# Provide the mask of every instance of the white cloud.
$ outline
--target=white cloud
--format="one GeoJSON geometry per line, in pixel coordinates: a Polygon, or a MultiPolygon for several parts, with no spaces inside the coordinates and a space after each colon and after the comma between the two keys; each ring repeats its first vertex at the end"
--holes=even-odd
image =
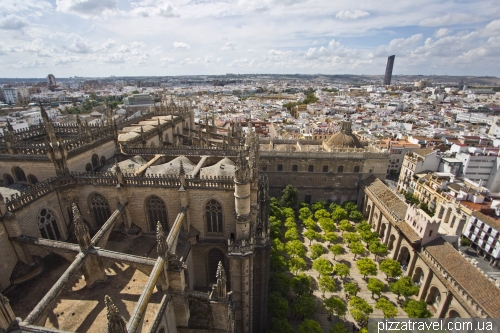
{"type": "Polygon", "coordinates": [[[163,62],[169,63],[174,62],[174,58],[166,57],[162,58],[161,57],[160,61],[163,62]]]}
{"type": "Polygon", "coordinates": [[[191,47],[187,43],[181,42],[174,42],[173,45],[176,50],[189,50],[191,47]]]}
{"type": "Polygon", "coordinates": [[[484,29],[484,33],[488,35],[488,36],[500,34],[500,19],[496,19],[498,20],[491,21],[489,24],[488,23],[484,29]]]}
{"type": "Polygon", "coordinates": [[[89,41],[79,36],[75,36],[73,40],[73,42],[68,48],[69,51],[76,53],[93,53],[94,51],[93,47],[89,41]]]}
{"type": "Polygon", "coordinates": [[[102,44],[102,48],[106,50],[108,50],[115,46],[116,44],[115,40],[109,39],[107,41],[102,44]]]}
{"type": "Polygon", "coordinates": [[[18,49],[14,49],[14,51],[23,51],[32,53],[36,53],[38,56],[43,57],[50,57],[54,56],[57,52],[57,49],[52,45],[47,45],[42,39],[38,38],[29,43],[25,44],[20,48],[18,49]]]}
{"type": "Polygon", "coordinates": [[[122,53],[129,53],[130,51],[129,47],[125,45],[121,45],[123,46],[120,46],[117,52],[122,53]]]}
{"type": "Polygon", "coordinates": [[[292,52],[290,51],[283,51],[272,49],[268,51],[268,54],[273,55],[284,55],[289,54],[292,52]]]}
{"type": "Polygon", "coordinates": [[[221,49],[221,51],[234,51],[236,47],[236,45],[234,43],[230,42],[226,42],[224,46],[221,49]]]}
{"type": "Polygon", "coordinates": [[[79,15],[86,18],[95,17],[102,15],[108,14],[116,10],[118,0],[56,0],[57,10],[64,13],[71,13],[79,15]]]}
{"type": "Polygon", "coordinates": [[[442,16],[424,19],[420,21],[420,25],[425,26],[433,27],[434,26],[444,26],[468,23],[468,24],[481,21],[484,19],[478,16],[462,13],[454,13],[452,14],[447,14],[442,16]]]}
{"type": "Polygon", "coordinates": [[[125,61],[125,59],[123,55],[118,53],[113,53],[102,57],[101,61],[108,63],[124,63],[125,61]]]}
{"type": "Polygon", "coordinates": [[[77,62],[81,60],[81,58],[77,56],[62,56],[54,59],[53,64],[55,66],[65,65],[65,64],[77,62]]]}
{"type": "Polygon", "coordinates": [[[375,52],[375,56],[383,57],[387,57],[394,54],[398,57],[402,56],[407,55],[413,50],[415,46],[421,42],[423,38],[423,34],[416,34],[406,38],[399,38],[391,40],[388,45],[383,45],[379,46],[375,52]]]}
{"type": "Polygon", "coordinates": [[[16,64],[13,65],[13,67],[18,68],[27,68],[42,67],[46,66],[46,65],[45,61],[39,59],[35,59],[31,61],[21,61],[16,64]]]}
{"type": "Polygon", "coordinates": [[[29,22],[26,18],[15,15],[10,14],[3,18],[0,18],[0,29],[13,30],[17,30],[29,26],[29,22]]]}
{"type": "Polygon", "coordinates": [[[350,11],[348,10],[342,10],[338,12],[337,11],[336,18],[337,18],[341,20],[354,20],[359,18],[366,17],[370,15],[370,13],[365,11],[359,10],[350,11]]]}
{"type": "Polygon", "coordinates": [[[440,38],[444,37],[450,34],[451,32],[451,30],[446,28],[439,28],[434,34],[435,37],[440,38]]]}
{"type": "Polygon", "coordinates": [[[52,9],[52,5],[48,2],[43,0],[5,0],[0,2],[0,13],[13,13],[28,12],[35,16],[39,16],[45,12],[52,9]]]}
{"type": "Polygon", "coordinates": [[[126,15],[134,17],[143,17],[158,16],[168,18],[172,18],[181,16],[176,12],[174,7],[169,3],[162,0],[146,0],[141,2],[136,3],[132,2],[131,5],[133,9],[129,11],[126,15]]]}

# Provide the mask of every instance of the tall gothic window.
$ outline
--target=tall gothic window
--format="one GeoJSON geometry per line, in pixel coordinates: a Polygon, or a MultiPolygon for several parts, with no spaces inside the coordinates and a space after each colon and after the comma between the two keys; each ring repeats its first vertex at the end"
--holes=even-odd
{"type": "Polygon", "coordinates": [[[206,204],[206,208],[205,210],[206,214],[207,232],[210,233],[223,233],[223,218],[222,207],[220,203],[213,199],[206,204]]]}
{"type": "Polygon", "coordinates": [[[27,180],[26,176],[22,168],[18,167],[14,167],[13,170],[14,176],[15,174],[16,181],[20,182],[24,181],[25,183],[27,180]]]}
{"type": "Polygon", "coordinates": [[[148,198],[145,205],[147,210],[147,214],[151,231],[154,232],[156,229],[157,222],[160,222],[165,232],[168,231],[168,225],[167,210],[165,205],[162,199],[157,196],[153,195],[148,198]]]}
{"type": "Polygon", "coordinates": [[[41,237],[44,238],[54,240],[61,240],[61,234],[58,227],[55,215],[51,210],[43,208],[38,215],[38,229],[39,227],[41,237]]]}
{"type": "Polygon", "coordinates": [[[92,196],[90,204],[93,215],[94,221],[96,226],[100,228],[107,221],[111,215],[109,205],[106,199],[101,195],[96,193],[92,196]]]}

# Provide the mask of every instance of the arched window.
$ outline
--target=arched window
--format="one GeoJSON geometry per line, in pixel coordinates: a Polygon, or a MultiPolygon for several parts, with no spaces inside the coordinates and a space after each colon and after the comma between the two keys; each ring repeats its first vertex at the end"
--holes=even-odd
{"type": "Polygon", "coordinates": [[[93,168],[94,167],[100,166],[99,165],[99,156],[97,154],[93,154],[91,160],[93,168]]]}
{"type": "Polygon", "coordinates": [[[277,167],[277,171],[283,171],[283,165],[282,164],[278,164],[277,167]]]}
{"type": "Polygon", "coordinates": [[[109,205],[106,199],[102,195],[95,193],[90,200],[90,204],[94,220],[96,226],[100,228],[109,218],[111,214],[110,211],[109,205]]]}
{"type": "Polygon", "coordinates": [[[360,167],[359,166],[355,166],[354,169],[354,173],[359,173],[360,169],[360,167]]]}
{"type": "Polygon", "coordinates": [[[105,156],[101,156],[100,161],[100,165],[103,166],[106,164],[106,158],[105,156]]]}
{"type": "Polygon", "coordinates": [[[61,240],[61,234],[58,227],[55,215],[51,210],[43,208],[38,215],[38,225],[40,232],[41,237],[44,238],[54,240],[61,240]]]}
{"type": "Polygon", "coordinates": [[[17,182],[22,182],[22,181],[26,182],[27,180],[26,176],[23,170],[19,167],[14,167],[13,169],[13,173],[15,177],[17,182]]]}
{"type": "Polygon", "coordinates": [[[225,259],[224,261],[224,255],[222,251],[216,248],[214,248],[209,251],[208,258],[208,279],[209,283],[216,283],[217,279],[216,280],[216,275],[218,266],[218,262],[222,262],[224,266],[225,259]]]}
{"type": "Polygon", "coordinates": [[[205,211],[206,215],[207,233],[223,233],[223,218],[222,207],[220,203],[212,198],[206,205],[205,211]]]}
{"type": "Polygon", "coordinates": [[[33,185],[37,183],[38,183],[38,181],[36,177],[37,176],[35,176],[31,174],[29,174],[28,177],[28,182],[33,185]]]}
{"type": "Polygon", "coordinates": [[[92,165],[91,163],[87,163],[85,167],[85,170],[88,172],[92,171],[92,165]]]}
{"type": "Polygon", "coordinates": [[[4,181],[6,185],[11,185],[15,183],[14,179],[13,178],[10,174],[6,173],[4,175],[4,181]]]}
{"type": "Polygon", "coordinates": [[[339,173],[343,173],[343,166],[338,166],[337,172],[339,173]]]}
{"type": "Polygon", "coordinates": [[[166,207],[162,199],[157,196],[153,195],[147,199],[145,204],[151,232],[154,232],[156,229],[157,222],[160,222],[165,232],[168,231],[168,225],[167,212],[166,207]]]}

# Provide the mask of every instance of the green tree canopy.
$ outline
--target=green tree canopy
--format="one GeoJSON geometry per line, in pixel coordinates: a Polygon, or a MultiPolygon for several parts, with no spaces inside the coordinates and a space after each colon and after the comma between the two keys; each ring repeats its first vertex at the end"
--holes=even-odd
{"type": "Polygon", "coordinates": [[[321,217],[323,218],[319,218],[318,223],[323,231],[328,232],[332,232],[336,230],[336,228],[335,223],[333,219],[329,218],[321,217]]]}
{"type": "Polygon", "coordinates": [[[345,278],[346,277],[350,275],[350,271],[349,267],[345,264],[341,263],[337,263],[334,267],[334,272],[344,280],[345,278]]]}
{"type": "Polygon", "coordinates": [[[339,255],[343,253],[343,247],[339,244],[333,244],[329,249],[334,256],[333,260],[334,259],[335,260],[336,255],[339,255]]]}
{"type": "Polygon", "coordinates": [[[297,228],[297,225],[294,218],[288,217],[287,217],[284,224],[287,229],[296,228],[297,228]]]}
{"type": "Polygon", "coordinates": [[[401,265],[400,264],[397,260],[393,260],[393,259],[388,258],[383,260],[380,264],[380,270],[384,273],[386,274],[387,279],[392,278],[394,278],[402,275],[401,265]]]}
{"type": "Polygon", "coordinates": [[[326,208],[326,202],[324,201],[320,201],[313,203],[311,206],[312,210],[315,211],[321,210],[326,208]]]}
{"type": "Polygon", "coordinates": [[[290,218],[294,220],[295,222],[295,213],[293,209],[289,207],[284,207],[283,209],[282,207],[283,216],[284,214],[285,218],[290,218]]]}
{"type": "Polygon", "coordinates": [[[349,246],[351,251],[354,255],[354,257],[353,259],[355,260],[357,255],[362,255],[366,252],[365,249],[365,248],[361,242],[351,242],[349,246]]]}
{"type": "Polygon", "coordinates": [[[359,291],[360,290],[358,285],[356,283],[350,282],[346,282],[343,287],[345,292],[350,296],[356,296],[359,291]]]}
{"type": "Polygon", "coordinates": [[[353,242],[357,242],[357,241],[361,240],[361,235],[355,232],[348,232],[344,233],[342,237],[343,237],[344,242],[348,244],[353,242]]]}
{"type": "Polygon", "coordinates": [[[363,216],[361,212],[355,210],[350,212],[349,217],[350,219],[355,221],[359,221],[363,219],[363,216]]]}
{"type": "Polygon", "coordinates": [[[364,221],[356,225],[356,230],[361,233],[361,231],[371,231],[371,226],[368,222],[364,221]]]}
{"type": "Polygon", "coordinates": [[[317,223],[312,217],[310,217],[306,219],[303,221],[304,226],[308,229],[313,231],[317,224],[317,223]]]}
{"type": "Polygon", "coordinates": [[[375,241],[378,241],[378,233],[375,232],[370,230],[362,230],[361,232],[360,230],[361,238],[366,244],[370,243],[370,244],[375,241]]]}
{"type": "Polygon", "coordinates": [[[295,299],[293,303],[293,309],[294,313],[304,318],[312,317],[316,311],[316,305],[314,297],[312,294],[303,294],[295,299]]]}
{"type": "Polygon", "coordinates": [[[325,296],[325,292],[335,292],[336,288],[336,283],[335,279],[329,276],[322,276],[319,280],[318,285],[323,297],[325,296]]]}
{"type": "Polygon", "coordinates": [[[284,257],[278,253],[271,253],[270,260],[270,269],[271,271],[276,273],[283,272],[286,270],[287,264],[284,257]]]}
{"type": "Polygon", "coordinates": [[[287,318],[289,311],[288,301],[284,298],[283,298],[279,292],[275,291],[270,293],[268,299],[268,309],[273,317],[286,318],[287,318]]]}
{"type": "Polygon", "coordinates": [[[356,263],[356,265],[361,275],[362,274],[363,275],[365,280],[366,280],[367,276],[376,276],[378,271],[377,266],[377,264],[370,259],[368,258],[360,258],[356,263]]]}
{"type": "Polygon", "coordinates": [[[342,207],[339,204],[332,202],[329,206],[330,211],[333,212],[334,212],[337,207],[342,207]]]}
{"type": "Polygon", "coordinates": [[[388,253],[388,249],[386,244],[379,242],[372,242],[369,247],[370,252],[375,255],[375,259],[378,260],[378,257],[385,257],[388,253]]]}
{"type": "Polygon", "coordinates": [[[320,238],[320,234],[312,229],[308,229],[307,231],[303,233],[304,237],[308,239],[309,241],[309,245],[311,245],[312,240],[319,240],[320,238]]]}
{"type": "Polygon", "coordinates": [[[353,226],[352,225],[349,221],[344,219],[345,220],[341,220],[339,224],[339,228],[342,232],[342,235],[344,232],[348,232],[353,230],[353,226]]]}
{"type": "Polygon", "coordinates": [[[294,208],[297,203],[298,193],[298,189],[295,188],[291,185],[287,185],[283,191],[282,196],[279,202],[281,207],[285,207],[294,208]]]}
{"type": "Polygon", "coordinates": [[[310,319],[306,319],[298,326],[299,333],[323,333],[323,331],[320,325],[317,321],[310,319]]]}
{"type": "Polygon", "coordinates": [[[306,270],[307,266],[307,265],[304,259],[299,257],[294,257],[296,258],[291,258],[288,262],[288,266],[290,271],[295,275],[300,271],[306,270]]]}
{"type": "Polygon", "coordinates": [[[397,316],[398,312],[397,306],[396,306],[391,302],[387,299],[383,297],[382,297],[377,300],[375,307],[375,308],[383,311],[384,315],[384,318],[394,318],[397,316]]]}
{"type": "Polygon", "coordinates": [[[276,251],[278,251],[278,253],[284,251],[285,247],[285,244],[280,241],[281,240],[277,238],[272,240],[272,249],[276,251]]]}
{"type": "Polygon", "coordinates": [[[375,278],[370,278],[367,286],[368,290],[372,292],[372,297],[373,299],[375,294],[376,295],[380,298],[380,295],[383,290],[384,290],[385,286],[385,284],[381,281],[375,278]]]}
{"type": "Polygon", "coordinates": [[[312,291],[312,278],[307,275],[303,273],[299,274],[298,274],[291,279],[291,283],[292,289],[297,295],[310,294],[312,291]]]}
{"type": "Polygon", "coordinates": [[[331,265],[330,261],[324,258],[319,258],[315,260],[314,259],[312,266],[317,272],[318,270],[319,275],[326,275],[330,274],[333,270],[332,263],[331,265]]]}
{"type": "Polygon", "coordinates": [[[285,233],[285,239],[289,241],[296,240],[300,239],[299,238],[299,235],[297,229],[295,228],[289,228],[285,233]]]}
{"type": "Polygon", "coordinates": [[[340,207],[336,207],[332,214],[332,218],[336,221],[342,220],[347,218],[348,216],[346,210],[340,207]]]}
{"type": "Polygon", "coordinates": [[[287,296],[290,289],[291,283],[291,279],[286,273],[282,272],[278,273],[272,273],[270,276],[269,282],[269,286],[270,290],[278,292],[282,295],[281,296],[285,297],[287,296]]]}
{"type": "Polygon", "coordinates": [[[410,277],[401,277],[401,278],[394,282],[389,285],[390,289],[390,291],[397,295],[399,300],[399,296],[404,296],[406,298],[410,297],[419,293],[419,287],[414,284],[410,277]]]}
{"type": "Polygon", "coordinates": [[[407,314],[409,318],[430,318],[434,315],[428,310],[427,305],[424,301],[408,300],[403,303],[402,309],[407,313],[407,314]]]}
{"type": "Polygon", "coordinates": [[[343,204],[343,208],[347,211],[348,214],[353,211],[356,211],[357,209],[357,205],[356,203],[351,201],[348,201],[343,204]]]}
{"type": "Polygon", "coordinates": [[[303,207],[299,209],[299,218],[302,222],[303,221],[307,219],[312,216],[312,213],[309,207],[303,207]]]}
{"type": "Polygon", "coordinates": [[[296,257],[303,257],[306,253],[306,249],[302,243],[298,240],[294,240],[287,242],[285,245],[285,249],[288,254],[293,258],[296,257]]]}
{"type": "Polygon", "coordinates": [[[347,311],[347,307],[343,300],[338,297],[332,296],[331,297],[323,301],[323,304],[326,309],[330,315],[334,315],[338,318],[341,318],[345,316],[347,311]]]}
{"type": "Polygon", "coordinates": [[[325,249],[321,244],[317,243],[310,246],[311,254],[311,259],[315,260],[325,253],[325,249]]]}
{"type": "Polygon", "coordinates": [[[334,242],[338,239],[338,235],[334,232],[327,232],[323,235],[322,236],[323,240],[327,241],[330,244],[334,242]]]}
{"type": "Polygon", "coordinates": [[[351,331],[348,331],[344,324],[345,323],[340,322],[336,322],[330,329],[330,333],[348,333],[351,331]]]}
{"type": "Polygon", "coordinates": [[[291,325],[288,320],[284,318],[272,317],[268,333],[294,333],[294,331],[291,325]]]}
{"type": "Polygon", "coordinates": [[[318,221],[321,218],[330,218],[330,213],[325,209],[319,209],[321,210],[317,210],[314,214],[314,216],[318,221]]]}
{"type": "Polygon", "coordinates": [[[354,320],[360,324],[361,326],[365,326],[368,320],[369,314],[373,313],[373,307],[365,300],[359,297],[353,296],[349,302],[349,309],[352,316],[354,320]]]}

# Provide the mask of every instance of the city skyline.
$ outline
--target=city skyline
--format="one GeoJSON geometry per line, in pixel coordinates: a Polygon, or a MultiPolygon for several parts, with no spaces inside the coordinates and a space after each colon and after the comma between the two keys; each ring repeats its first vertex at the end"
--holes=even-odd
{"type": "Polygon", "coordinates": [[[500,76],[500,71],[495,64],[495,56],[500,50],[500,12],[492,1],[477,1],[473,3],[461,1],[425,1],[417,3],[380,1],[374,4],[357,1],[341,1],[331,4],[325,1],[266,0],[256,1],[198,1],[176,0],[169,1],[151,0],[129,1],[107,0],[55,0],[46,1],[23,0],[0,2],[0,31],[4,34],[0,46],[0,63],[4,77],[45,77],[49,72],[58,77],[81,76],[194,75],[236,73],[317,74],[358,74],[383,75],[387,57],[394,54],[398,57],[393,74],[500,76]]]}

